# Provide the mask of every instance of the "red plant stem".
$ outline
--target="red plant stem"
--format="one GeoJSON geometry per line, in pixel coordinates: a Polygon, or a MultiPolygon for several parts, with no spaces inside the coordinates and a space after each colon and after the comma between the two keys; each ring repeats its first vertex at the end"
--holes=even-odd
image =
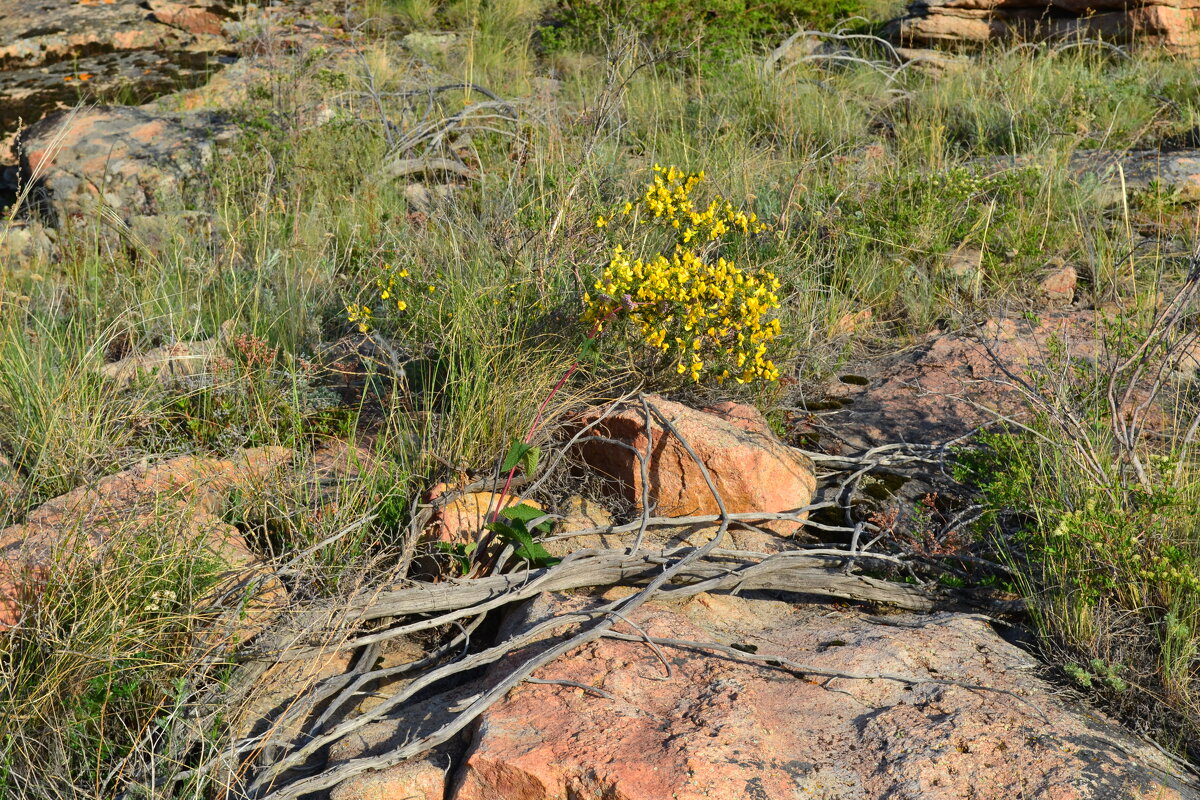
{"type": "MultiPolygon", "coordinates": [[[[526,446],[531,443],[541,423],[544,414],[549,404],[555,396],[579,367],[581,362],[577,359],[568,368],[542,402],[523,442],[526,446]]],[[[502,509],[516,472],[518,465],[514,465],[510,470],[499,496],[496,507],[488,516],[489,522],[494,522],[502,509]]],[[[602,325],[618,313],[620,306],[596,323],[586,337],[586,341],[590,343],[596,339],[601,332],[602,325]]]]}
{"type": "MultiPolygon", "coordinates": [[[[575,361],[564,374],[543,401],[523,443],[527,445],[531,442],[535,435],[545,410],[552,399],[570,377],[578,368],[580,362],[575,361]]],[[[491,521],[495,521],[496,516],[503,505],[515,475],[517,465],[513,465],[507,476],[506,482],[499,496],[498,507],[491,513],[491,521]]]]}

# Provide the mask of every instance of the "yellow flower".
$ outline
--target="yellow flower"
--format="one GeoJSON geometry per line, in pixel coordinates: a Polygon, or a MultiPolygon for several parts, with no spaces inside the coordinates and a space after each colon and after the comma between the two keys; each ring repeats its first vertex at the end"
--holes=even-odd
{"type": "Polygon", "coordinates": [[[369,321],[372,315],[372,311],[369,306],[357,304],[350,304],[346,308],[348,322],[356,323],[360,332],[365,334],[369,328],[369,321]]]}
{"type": "MultiPolygon", "coordinates": [[[[669,235],[667,250],[632,259],[619,244],[614,245],[610,261],[593,284],[598,295],[584,294],[582,320],[590,325],[621,313],[645,346],[659,353],[677,353],[676,371],[696,382],[709,373],[719,382],[734,377],[726,367],[736,361],[741,373],[737,381],[778,380],[778,371],[765,356],[768,342],[780,335],[780,321],[770,315],[779,308],[778,279],[768,271],[753,273],[721,257],[710,263],[695,248],[694,240],[718,242],[729,233],[750,233],[758,218],[718,196],[701,210],[692,199],[692,193],[704,177],[703,173],[688,174],[676,167],[655,165],[653,178],[640,196],[624,203],[622,213],[629,215],[638,206],[654,216],[648,222],[669,235]],[[716,362],[706,374],[705,360],[716,362]]],[[[604,228],[611,220],[600,216],[596,227],[604,228]]]]}

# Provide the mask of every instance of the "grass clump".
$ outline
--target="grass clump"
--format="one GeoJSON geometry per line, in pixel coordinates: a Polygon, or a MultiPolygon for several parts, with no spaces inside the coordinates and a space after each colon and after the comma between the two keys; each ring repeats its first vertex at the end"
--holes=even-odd
{"type": "Polygon", "coordinates": [[[19,318],[9,317],[0,345],[0,451],[15,470],[25,503],[35,504],[109,472],[135,452],[135,441],[153,403],[144,393],[118,391],[96,372],[112,333],[91,327],[77,320],[59,321],[33,314],[19,326],[19,318]]]}
{"type": "Polygon", "coordinates": [[[19,626],[0,638],[0,717],[6,724],[0,743],[0,795],[16,798],[110,797],[119,794],[146,745],[169,733],[171,723],[201,676],[190,671],[198,659],[193,634],[202,625],[203,609],[226,566],[210,556],[205,545],[165,517],[159,525],[123,527],[110,533],[112,556],[101,565],[65,556],[39,577],[44,589],[19,626]]]}
{"type": "Polygon", "coordinates": [[[289,358],[260,338],[248,333],[235,336],[200,375],[168,382],[156,399],[160,405],[153,428],[143,434],[161,442],[214,453],[228,453],[242,448],[269,445],[301,446],[319,436],[352,435],[356,413],[329,384],[327,373],[315,362],[300,357],[287,364],[289,358]]]}

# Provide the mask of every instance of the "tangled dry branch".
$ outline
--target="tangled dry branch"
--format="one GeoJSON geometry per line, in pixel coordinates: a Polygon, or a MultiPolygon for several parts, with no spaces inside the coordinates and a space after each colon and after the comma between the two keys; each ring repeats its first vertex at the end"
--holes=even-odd
{"type": "MultiPolygon", "coordinates": [[[[273,664],[325,655],[331,647],[298,644],[296,630],[309,635],[335,623],[354,633],[332,647],[357,653],[350,671],[321,681],[281,712],[264,732],[237,741],[207,765],[175,775],[172,780],[188,779],[219,764],[237,777],[229,795],[266,800],[287,800],[330,788],[360,773],[401,763],[448,741],[517,685],[555,659],[601,637],[614,636],[645,642],[668,665],[660,647],[718,650],[715,644],[653,640],[629,621],[632,611],[654,598],[685,598],[702,592],[772,590],[881,604],[919,612],[975,604],[996,612],[998,604],[972,600],[969,594],[917,584],[893,582],[859,572],[864,565],[879,570],[910,568],[905,558],[871,551],[855,539],[851,550],[823,546],[768,555],[722,548],[729,527],[782,519],[802,521],[822,503],[785,513],[730,513],[704,463],[671,420],[645,396],[638,396],[648,430],[656,420],[666,435],[676,438],[698,467],[719,510],[717,514],[682,518],[654,517],[647,501],[637,521],[596,531],[636,534],[635,546],[622,550],[580,550],[551,567],[432,583],[411,582],[361,594],[336,608],[314,608],[293,618],[291,625],[248,650],[233,685],[249,686],[273,664]],[[381,719],[401,723],[410,701],[476,671],[515,658],[517,662],[462,708],[448,710],[446,722],[385,753],[358,757],[323,770],[321,760],[328,747],[381,719]],[[472,648],[472,635],[490,613],[548,592],[619,586],[639,587],[636,593],[591,610],[568,613],[543,621],[485,649],[472,648]],[[386,641],[427,631],[445,632],[441,644],[413,663],[376,669],[377,657],[386,641]],[[653,528],[685,525],[716,527],[710,539],[701,547],[642,548],[645,533],[653,528]],[[370,710],[350,718],[343,715],[367,687],[390,683],[387,696],[370,710]],[[619,623],[634,633],[613,631],[619,623]]],[[[851,471],[847,482],[875,467],[932,459],[936,453],[886,446],[858,458],[824,459],[826,467],[851,471]]],[[[799,673],[821,674],[818,669],[767,659],[761,663],[799,673]]],[[[921,682],[906,675],[837,675],[847,679],[864,678],[921,682]]]]}

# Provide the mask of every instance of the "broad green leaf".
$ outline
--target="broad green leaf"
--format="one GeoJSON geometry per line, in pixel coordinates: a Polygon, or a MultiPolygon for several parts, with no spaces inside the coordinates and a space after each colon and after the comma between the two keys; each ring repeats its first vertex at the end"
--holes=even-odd
{"type": "Polygon", "coordinates": [[[516,520],[523,522],[528,522],[541,516],[545,515],[545,512],[529,504],[523,503],[510,506],[500,511],[499,514],[507,519],[516,520]]]}
{"type": "Polygon", "coordinates": [[[542,567],[551,566],[560,562],[562,560],[551,556],[541,544],[531,541],[530,543],[514,550],[514,554],[519,558],[529,561],[533,566],[542,567]]]}
{"type": "MultiPolygon", "coordinates": [[[[498,519],[485,527],[494,531],[503,542],[513,546],[515,555],[519,558],[539,567],[550,566],[561,561],[549,554],[542,545],[535,541],[532,534],[527,528],[526,523],[531,520],[543,515],[542,511],[530,505],[518,504],[502,511],[501,514],[512,520],[511,524],[498,519]]],[[[544,523],[537,528],[549,528],[549,523],[544,523]]]]}
{"type": "MultiPolygon", "coordinates": [[[[508,519],[518,520],[523,523],[526,530],[528,530],[528,523],[540,517],[544,517],[546,512],[531,505],[521,503],[502,510],[500,514],[508,519]]],[[[536,531],[549,532],[554,525],[549,519],[535,526],[536,531]]]]}
{"type": "Polygon", "coordinates": [[[532,476],[535,472],[538,464],[540,453],[540,448],[532,446],[531,445],[522,457],[522,467],[525,475],[532,476]]]}
{"type": "Polygon", "coordinates": [[[520,530],[515,526],[498,519],[485,525],[488,530],[492,531],[498,535],[502,541],[509,541],[522,533],[529,535],[525,532],[523,523],[518,523],[520,530]]]}
{"type": "Polygon", "coordinates": [[[523,460],[530,449],[530,445],[515,439],[514,439],[501,465],[501,471],[507,472],[515,468],[523,460]]]}
{"type": "Polygon", "coordinates": [[[532,535],[525,529],[523,525],[513,527],[513,535],[508,543],[520,545],[518,550],[534,546],[534,541],[532,535]]]}

